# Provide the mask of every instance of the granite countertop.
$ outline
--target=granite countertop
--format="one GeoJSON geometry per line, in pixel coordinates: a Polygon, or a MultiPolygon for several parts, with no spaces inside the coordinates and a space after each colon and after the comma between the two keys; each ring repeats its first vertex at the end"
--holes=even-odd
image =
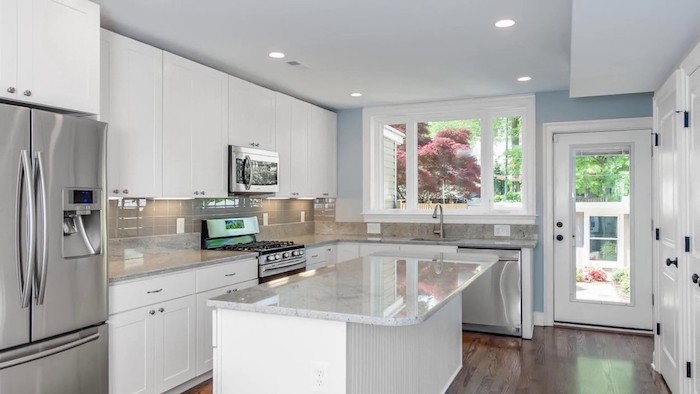
{"type": "Polygon", "coordinates": [[[457,254],[411,253],[391,252],[360,258],[291,276],[211,299],[207,304],[217,308],[366,324],[389,326],[402,326],[418,324],[426,320],[494,264],[497,260],[496,255],[478,254],[457,254]]]}
{"type": "Polygon", "coordinates": [[[168,251],[162,251],[158,253],[141,253],[137,251],[132,251],[125,253],[119,259],[112,258],[109,262],[109,280],[110,284],[118,282],[195,268],[213,264],[228,262],[253,258],[257,258],[258,253],[227,251],[215,251],[192,249],[176,249],[168,251]]]}
{"type": "Polygon", "coordinates": [[[396,237],[376,235],[377,236],[367,235],[320,234],[312,234],[310,235],[284,237],[277,237],[310,247],[321,246],[327,244],[338,242],[364,242],[387,243],[404,243],[434,245],[441,245],[478,248],[511,249],[534,248],[537,244],[537,240],[525,239],[485,239],[451,238],[442,239],[436,238],[423,238],[419,239],[407,237],[396,237]]]}

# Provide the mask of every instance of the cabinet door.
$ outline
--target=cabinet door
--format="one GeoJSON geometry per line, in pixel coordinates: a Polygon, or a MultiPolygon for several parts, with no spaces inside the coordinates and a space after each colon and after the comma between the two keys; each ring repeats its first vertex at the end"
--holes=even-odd
{"type": "Polygon", "coordinates": [[[290,156],[290,169],[291,173],[290,177],[291,183],[290,187],[291,193],[291,197],[311,197],[309,173],[309,157],[308,142],[311,117],[311,104],[296,99],[292,99],[291,108],[290,147],[291,151],[290,156]]]}
{"type": "Polygon", "coordinates": [[[155,386],[160,394],[189,380],[196,376],[195,354],[196,330],[196,298],[194,294],[157,305],[157,325],[155,343],[155,386]]]}
{"type": "Polygon", "coordinates": [[[149,393],[154,391],[154,384],[155,324],[156,316],[150,314],[151,310],[155,314],[155,307],[146,307],[112,315],[109,319],[109,384],[111,393],[125,394],[142,393],[149,393]]]}
{"type": "Polygon", "coordinates": [[[338,261],[337,256],[337,246],[335,245],[327,245],[326,247],[325,245],[327,256],[327,260],[328,264],[334,264],[338,261]]]}
{"type": "Polygon", "coordinates": [[[227,178],[228,164],[227,136],[228,132],[228,75],[213,69],[198,65],[198,71],[194,74],[197,88],[194,93],[195,99],[191,108],[192,114],[192,144],[194,151],[192,173],[194,177],[195,197],[198,190],[203,197],[228,197],[228,182],[227,178]]]}
{"type": "Polygon", "coordinates": [[[339,263],[350,260],[358,258],[360,255],[359,249],[359,245],[354,243],[350,244],[341,244],[343,243],[337,245],[337,258],[336,262],[339,263]]]}
{"type": "Polygon", "coordinates": [[[109,122],[109,167],[109,188],[110,196],[121,196],[162,197],[162,104],[163,76],[162,51],[141,43],[102,29],[102,50],[101,74],[102,82],[101,120],[109,122]]]}
{"type": "Polygon", "coordinates": [[[292,97],[280,93],[276,93],[275,134],[277,149],[279,156],[279,164],[278,175],[279,191],[275,195],[279,197],[291,197],[292,178],[291,177],[292,172],[291,167],[292,158],[291,139],[291,129],[292,97]]]}
{"type": "Polygon", "coordinates": [[[228,140],[230,145],[244,146],[270,150],[275,150],[275,121],[276,113],[275,92],[235,77],[229,77],[229,121],[228,140]]]}
{"type": "Polygon", "coordinates": [[[312,106],[309,145],[310,179],[311,177],[312,196],[326,198],[336,196],[337,140],[337,114],[315,106],[312,106]]]}
{"type": "Polygon", "coordinates": [[[99,5],[87,0],[20,0],[19,15],[18,78],[18,86],[22,100],[47,106],[95,114],[99,112],[100,56],[100,24],[99,5]]]}
{"type": "Polygon", "coordinates": [[[194,109],[198,94],[197,80],[194,75],[196,71],[196,64],[180,57],[164,52],[163,57],[163,196],[170,197],[194,197],[193,175],[192,173],[194,156],[193,137],[198,138],[202,136],[197,134],[202,131],[195,122],[194,109]]]}
{"type": "Polygon", "coordinates": [[[17,34],[18,30],[17,9],[19,0],[0,0],[0,98],[17,99],[18,95],[17,82],[17,42],[18,38],[17,34]]]}
{"type": "Polygon", "coordinates": [[[244,289],[258,284],[258,280],[257,279],[223,287],[197,294],[197,306],[196,314],[197,318],[196,343],[196,374],[201,375],[213,369],[212,326],[212,312],[214,308],[207,306],[207,300],[227,293],[244,289]]]}

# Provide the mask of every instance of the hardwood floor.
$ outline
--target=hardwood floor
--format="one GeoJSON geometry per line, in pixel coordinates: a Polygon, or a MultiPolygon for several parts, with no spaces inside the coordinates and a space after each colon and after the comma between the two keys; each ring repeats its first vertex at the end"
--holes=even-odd
{"type": "MultiPolygon", "coordinates": [[[[650,364],[653,350],[653,337],[600,332],[565,328],[536,327],[534,338],[530,341],[507,337],[465,332],[462,341],[464,366],[448,389],[447,394],[553,393],[600,394],[626,393],[633,394],[670,393],[661,377],[652,371],[650,364]]],[[[212,394],[212,389],[210,380],[184,393],[188,394],[212,394]]]]}

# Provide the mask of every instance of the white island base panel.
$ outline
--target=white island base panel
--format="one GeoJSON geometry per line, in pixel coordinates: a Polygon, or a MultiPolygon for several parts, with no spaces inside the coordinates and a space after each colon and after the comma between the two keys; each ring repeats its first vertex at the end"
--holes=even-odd
{"type": "Polygon", "coordinates": [[[461,297],[456,296],[423,323],[397,327],[312,319],[289,316],[220,309],[214,310],[214,393],[247,393],[374,394],[417,394],[444,393],[462,367],[461,297]]]}

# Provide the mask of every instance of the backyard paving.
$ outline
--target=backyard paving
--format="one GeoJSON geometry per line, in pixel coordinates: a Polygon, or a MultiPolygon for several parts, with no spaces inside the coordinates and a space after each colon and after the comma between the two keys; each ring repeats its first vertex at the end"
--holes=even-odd
{"type": "Polygon", "coordinates": [[[630,296],[624,294],[614,282],[576,282],[577,295],[576,299],[581,300],[620,303],[630,303],[630,296]]]}

